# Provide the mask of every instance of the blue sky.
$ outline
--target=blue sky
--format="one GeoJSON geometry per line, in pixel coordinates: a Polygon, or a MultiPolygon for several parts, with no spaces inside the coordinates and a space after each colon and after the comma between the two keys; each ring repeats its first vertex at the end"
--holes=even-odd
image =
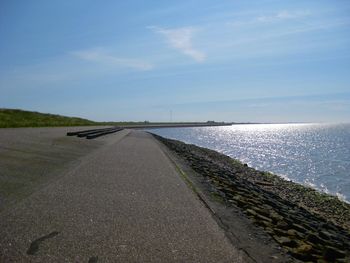
{"type": "Polygon", "coordinates": [[[95,120],[130,120],[169,121],[171,111],[173,121],[202,121],[211,120],[224,121],[279,122],[350,122],[350,0],[285,1],[273,0],[245,1],[213,1],[207,0],[189,1],[53,1],[39,0],[33,1],[1,0],[0,8],[0,108],[16,108],[83,117],[95,120]]]}

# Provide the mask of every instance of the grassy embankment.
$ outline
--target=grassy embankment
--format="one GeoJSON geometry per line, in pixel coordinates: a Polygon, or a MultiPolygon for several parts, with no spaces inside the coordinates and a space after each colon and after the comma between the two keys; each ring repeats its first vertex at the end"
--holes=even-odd
{"type": "MultiPolygon", "coordinates": [[[[48,127],[71,126],[114,126],[121,126],[125,127],[129,126],[131,127],[138,126],[145,127],[149,126],[153,126],[184,125],[205,125],[209,123],[201,122],[147,122],[149,121],[141,122],[98,122],[76,117],[70,117],[52,114],[43,113],[16,109],[0,109],[0,128],[6,128],[29,127],[48,127]]],[[[214,123],[210,123],[210,125],[221,124],[223,123],[214,123]]]]}
{"type": "Polygon", "coordinates": [[[31,111],[27,111],[18,109],[0,109],[0,128],[6,128],[29,127],[49,127],[72,126],[103,126],[107,125],[114,126],[122,125],[124,126],[133,125],[144,124],[144,122],[98,122],[82,118],[76,117],[71,117],[54,114],[43,113],[31,111]]]}
{"type": "Polygon", "coordinates": [[[75,117],[70,117],[53,114],[42,113],[38,112],[28,111],[17,109],[0,109],[0,128],[6,128],[29,127],[48,127],[71,126],[100,126],[108,125],[115,126],[122,125],[124,126],[146,124],[143,122],[98,122],[86,119],[75,117]]]}
{"type": "Polygon", "coordinates": [[[99,125],[96,122],[81,118],[63,116],[51,114],[46,114],[37,112],[27,111],[15,109],[0,109],[0,128],[21,127],[38,127],[61,126],[76,126],[95,125],[99,125]]]}

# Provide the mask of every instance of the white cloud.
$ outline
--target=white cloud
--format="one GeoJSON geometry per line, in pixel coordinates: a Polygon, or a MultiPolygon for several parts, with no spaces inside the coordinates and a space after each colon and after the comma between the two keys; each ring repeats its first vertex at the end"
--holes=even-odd
{"type": "Polygon", "coordinates": [[[280,11],[276,13],[271,15],[265,16],[260,16],[256,18],[256,21],[263,22],[272,22],[281,20],[294,19],[295,19],[309,15],[309,12],[303,11],[289,12],[291,11],[280,11]]]}
{"type": "Polygon", "coordinates": [[[131,68],[139,70],[151,70],[153,67],[153,65],[147,62],[142,61],[142,60],[126,58],[122,58],[111,55],[104,51],[100,49],[89,49],[91,50],[86,50],[71,52],[71,54],[83,60],[95,62],[103,64],[110,66],[124,67],[131,68]]]}
{"type": "Polygon", "coordinates": [[[275,13],[271,13],[267,15],[262,15],[246,20],[241,20],[229,22],[227,23],[228,25],[237,27],[238,26],[257,25],[263,23],[269,23],[282,21],[286,20],[290,20],[302,18],[310,15],[310,12],[306,11],[293,11],[295,12],[290,11],[286,11],[284,10],[285,11],[280,11],[275,13]]]}
{"type": "Polygon", "coordinates": [[[159,33],[165,37],[169,45],[173,48],[178,50],[182,53],[192,58],[196,61],[198,62],[202,62],[206,59],[206,55],[202,52],[194,48],[192,43],[192,39],[195,32],[195,29],[191,27],[185,27],[173,29],[167,29],[156,27],[148,27],[154,31],[154,32],[159,33]]]}

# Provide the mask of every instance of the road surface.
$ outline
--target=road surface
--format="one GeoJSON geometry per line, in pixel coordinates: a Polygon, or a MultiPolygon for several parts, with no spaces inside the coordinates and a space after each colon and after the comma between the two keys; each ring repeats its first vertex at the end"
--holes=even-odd
{"type": "Polygon", "coordinates": [[[106,136],[110,141],[96,150],[82,158],[81,162],[70,169],[57,179],[51,182],[0,214],[0,262],[243,262],[241,252],[234,247],[226,237],[224,231],[219,227],[209,211],[186,184],[154,138],[146,132],[131,130],[106,136]]]}

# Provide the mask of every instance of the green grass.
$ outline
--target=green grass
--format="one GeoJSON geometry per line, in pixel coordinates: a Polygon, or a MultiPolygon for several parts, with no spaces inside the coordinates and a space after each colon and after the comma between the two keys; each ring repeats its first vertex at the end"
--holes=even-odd
{"type": "Polygon", "coordinates": [[[0,128],[32,127],[46,127],[69,126],[87,126],[92,125],[99,126],[97,125],[120,126],[129,126],[138,125],[147,127],[153,125],[168,125],[197,124],[206,124],[203,122],[150,122],[146,121],[142,122],[137,121],[125,122],[97,122],[81,118],[75,117],[70,117],[52,114],[21,110],[19,109],[0,109],[0,128]]]}
{"type": "Polygon", "coordinates": [[[95,125],[99,125],[99,123],[89,120],[81,118],[73,117],[69,117],[58,115],[41,113],[37,112],[27,111],[15,109],[0,109],[0,128],[21,127],[39,127],[62,126],[76,126],[95,125]]]}

